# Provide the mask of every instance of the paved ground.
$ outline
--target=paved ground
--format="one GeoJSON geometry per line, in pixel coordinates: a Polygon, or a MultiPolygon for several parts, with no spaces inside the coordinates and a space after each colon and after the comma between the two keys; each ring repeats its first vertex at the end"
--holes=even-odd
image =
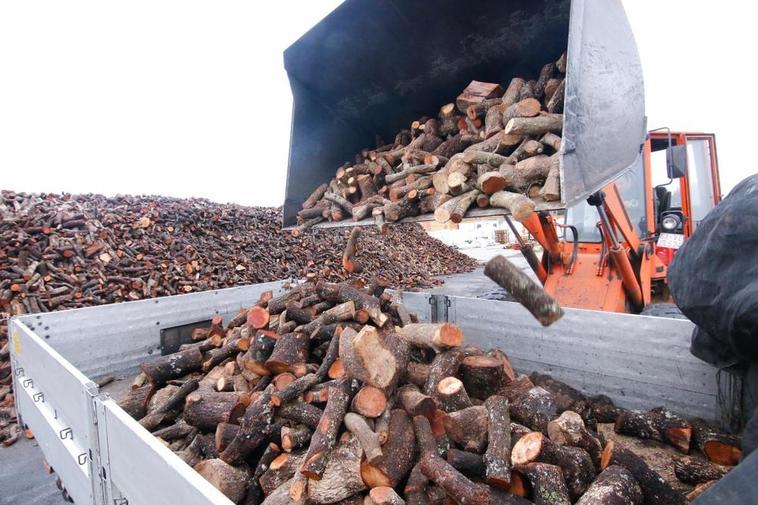
{"type": "MultiPolygon", "coordinates": [[[[62,505],[66,503],[55,485],[55,477],[45,473],[43,465],[43,455],[33,440],[24,439],[9,448],[0,449],[0,505],[62,505]]],[[[433,292],[459,296],[504,299],[504,292],[493,282],[483,275],[483,266],[473,272],[440,277],[446,282],[443,286],[436,288],[433,292]]],[[[504,255],[532,277],[533,273],[519,251],[515,251],[498,246],[467,249],[460,251],[484,263],[492,257],[499,254],[504,255]]]]}
{"type": "Polygon", "coordinates": [[[45,473],[43,463],[43,455],[33,440],[22,439],[15,444],[8,448],[0,448],[0,505],[62,505],[66,503],[55,485],[55,476],[45,473]]]}

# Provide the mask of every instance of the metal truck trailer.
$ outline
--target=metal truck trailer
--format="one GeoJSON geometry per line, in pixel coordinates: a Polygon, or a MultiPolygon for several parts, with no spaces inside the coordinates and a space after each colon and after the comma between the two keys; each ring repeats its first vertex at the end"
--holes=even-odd
{"type": "MultiPolygon", "coordinates": [[[[252,305],[264,290],[281,291],[282,281],[199,293],[12,318],[10,323],[11,357],[19,420],[33,432],[47,460],[77,504],[156,505],[180,503],[226,505],[232,503],[121,409],[116,403],[137,372],[139,364],[177,349],[198,325],[207,325],[212,317],[220,314],[228,321],[240,307],[252,305]],[[102,389],[92,380],[109,375],[119,379],[102,389]]],[[[520,304],[424,293],[402,292],[403,303],[423,320],[435,322],[449,321],[462,327],[467,341],[484,348],[503,348],[519,372],[546,372],[590,394],[606,394],[622,407],[648,409],[662,404],[679,413],[718,421],[722,414],[715,369],[690,355],[688,348],[693,325],[689,321],[568,309],[563,319],[545,329],[520,304]]]]}

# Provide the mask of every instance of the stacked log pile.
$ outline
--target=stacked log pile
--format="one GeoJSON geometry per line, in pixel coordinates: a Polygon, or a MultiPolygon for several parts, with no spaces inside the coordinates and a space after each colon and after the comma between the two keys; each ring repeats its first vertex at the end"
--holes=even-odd
{"type": "Polygon", "coordinates": [[[544,65],[533,81],[516,76],[506,85],[472,81],[453,102],[443,105],[435,117],[422,117],[397,134],[393,142],[384,144],[379,138],[374,148],[367,148],[356,154],[355,160],[337,168],[334,178],[316,188],[303,204],[298,219],[303,229],[323,221],[362,220],[372,216],[380,226],[408,217],[432,213],[438,222],[460,222],[470,208],[498,207],[507,209],[515,218],[523,221],[531,217],[536,203],[560,200],[559,152],[561,144],[566,63],[565,53],[556,61],[544,65]]]}
{"type": "MultiPolygon", "coordinates": [[[[291,278],[319,277],[334,281],[344,280],[349,273],[344,269],[341,255],[348,241],[349,230],[329,230],[304,233],[297,237],[281,229],[281,211],[277,209],[215,204],[206,200],[127,196],[108,198],[98,195],[38,195],[2,191],[0,203],[0,440],[7,444],[17,439],[19,432],[14,422],[7,331],[7,319],[14,315],[58,310],[214,289],[291,278]]],[[[361,275],[367,281],[376,276],[391,287],[411,289],[438,284],[434,276],[473,270],[477,262],[432,238],[417,225],[402,225],[382,236],[374,230],[366,230],[359,239],[361,275]]]]}
{"type": "Polygon", "coordinates": [[[509,504],[686,504],[685,495],[675,490],[639,456],[617,441],[604,442],[596,430],[598,423],[615,422],[617,431],[658,440],[684,453],[698,447],[705,454],[672,461],[678,478],[695,486],[718,479],[728,470],[705,459],[724,458],[736,441],[698,420],[688,422],[662,408],[637,413],[616,407],[605,396],[589,397],[548,375],[517,375],[502,350],[485,351],[464,343],[462,331],[454,324],[421,322],[376,283],[345,282],[338,284],[321,281],[303,283],[278,297],[266,292],[252,307],[238,311],[224,328],[219,317],[210,328],[196,331],[194,343],[185,344],[178,353],[146,362],[132,388],[119,405],[235,503],[275,505],[292,503],[376,505],[509,504]]]}

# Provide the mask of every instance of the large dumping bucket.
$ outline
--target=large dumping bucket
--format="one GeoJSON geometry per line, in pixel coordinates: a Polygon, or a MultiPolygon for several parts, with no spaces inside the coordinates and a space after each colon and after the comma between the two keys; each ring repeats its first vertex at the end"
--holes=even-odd
{"type": "Polygon", "coordinates": [[[416,1],[412,0],[347,0],[285,51],[284,60],[293,93],[293,118],[284,210],[284,226],[291,226],[302,203],[316,186],[333,178],[336,168],[353,157],[363,148],[375,145],[375,134],[391,140],[395,133],[423,115],[435,115],[440,106],[453,100],[472,79],[507,84],[513,76],[536,77],[542,65],[569,49],[561,163],[562,199],[549,208],[565,208],[584,199],[638,162],[646,132],[642,73],[637,48],[620,0],[478,0],[470,3],[457,0],[416,1]]]}

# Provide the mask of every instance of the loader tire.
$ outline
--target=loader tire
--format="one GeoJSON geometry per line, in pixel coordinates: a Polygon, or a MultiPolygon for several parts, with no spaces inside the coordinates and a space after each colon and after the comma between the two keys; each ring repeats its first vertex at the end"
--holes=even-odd
{"type": "Polygon", "coordinates": [[[656,317],[661,317],[686,320],[688,319],[675,304],[669,303],[659,303],[657,304],[651,304],[645,307],[640,314],[641,315],[656,317]]]}

